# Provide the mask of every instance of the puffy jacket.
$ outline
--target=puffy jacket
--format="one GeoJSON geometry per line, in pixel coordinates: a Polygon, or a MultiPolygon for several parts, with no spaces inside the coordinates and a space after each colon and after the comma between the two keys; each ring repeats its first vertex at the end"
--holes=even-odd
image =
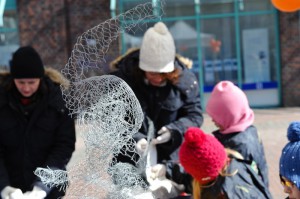
{"type": "Polygon", "coordinates": [[[218,131],[213,132],[214,136],[223,144],[225,148],[229,148],[239,152],[242,156],[243,156],[244,160],[251,162],[254,161],[257,165],[259,175],[267,186],[269,185],[268,174],[268,168],[266,160],[265,155],[263,144],[258,135],[257,130],[253,125],[251,125],[245,130],[246,131],[227,134],[222,134],[218,131]]]}
{"type": "MultiPolygon", "coordinates": [[[[143,73],[139,68],[139,49],[135,49],[117,59],[112,63],[112,67],[116,70],[112,74],[122,78],[132,89],[139,101],[146,118],[152,121],[156,132],[164,126],[170,130],[172,135],[171,141],[166,143],[157,145],[158,157],[158,162],[169,160],[177,161],[178,157],[177,152],[172,153],[177,150],[182,141],[184,132],[191,126],[201,127],[203,120],[202,111],[200,101],[199,86],[196,76],[188,69],[187,65],[191,66],[191,62],[179,55],[174,59],[175,67],[181,69],[181,74],[178,83],[174,85],[169,82],[164,86],[160,87],[155,87],[145,83],[143,73]]],[[[148,128],[147,124],[147,120],[145,120],[143,125],[139,132],[133,137],[136,141],[147,137],[148,128]]]]}
{"type": "MultiPolygon", "coordinates": [[[[37,98],[36,102],[31,110],[31,116],[28,118],[28,110],[22,107],[19,101],[17,91],[15,87],[12,83],[12,78],[9,73],[0,75],[0,119],[1,123],[0,128],[0,190],[9,185],[13,187],[20,188],[23,192],[30,191],[34,185],[38,185],[48,191],[42,184],[39,178],[33,174],[37,167],[58,169],[65,170],[75,148],[75,126],[74,121],[69,115],[63,101],[59,83],[58,83],[49,78],[59,79],[57,71],[49,69],[41,82],[40,87],[36,94],[37,98]]],[[[57,198],[65,194],[58,188],[54,188],[46,198],[57,198]]]]}

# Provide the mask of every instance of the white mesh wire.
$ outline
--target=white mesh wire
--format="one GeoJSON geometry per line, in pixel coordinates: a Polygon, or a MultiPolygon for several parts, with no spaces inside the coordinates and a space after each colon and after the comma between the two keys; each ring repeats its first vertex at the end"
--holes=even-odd
{"type": "MultiPolygon", "coordinates": [[[[105,59],[105,55],[112,41],[116,39],[122,31],[127,31],[137,26],[147,20],[156,19],[161,16],[152,13],[157,13],[157,8],[162,9],[162,2],[154,8],[152,3],[148,3],[142,4],[114,18],[110,19],[87,31],[79,37],[66,66],[62,71],[63,75],[69,80],[69,87],[61,87],[63,93],[63,97],[71,113],[77,116],[77,123],[86,146],[85,153],[85,160],[73,167],[68,171],[56,170],[52,170],[48,168],[38,168],[34,173],[41,178],[42,182],[51,187],[56,186],[64,189],[68,186],[66,198],[71,198],[94,199],[98,198],[113,199],[124,199],[153,198],[152,194],[144,190],[145,184],[140,175],[145,169],[145,157],[140,158],[140,162],[135,163],[141,167],[137,168],[127,163],[120,163],[112,162],[114,155],[121,153],[135,161],[136,159],[132,155],[135,150],[135,143],[132,137],[139,129],[144,118],[139,102],[130,87],[122,80],[116,76],[106,75],[90,77],[86,77],[85,72],[91,68],[96,68],[101,71],[101,64],[105,59]],[[122,23],[133,19],[136,23],[122,23]],[[69,186],[68,181],[73,185],[69,186]]],[[[152,131],[149,136],[153,135],[152,131]]]]}
{"type": "Polygon", "coordinates": [[[67,105],[72,114],[77,114],[86,109],[86,106],[89,106],[92,95],[85,91],[86,90],[85,85],[81,83],[85,76],[86,71],[90,68],[97,68],[97,70],[102,70],[101,62],[105,62],[105,55],[108,50],[111,43],[116,40],[120,33],[124,31],[129,31],[145,24],[147,20],[158,19],[160,16],[153,14],[155,9],[162,8],[162,1],[161,4],[155,4],[156,7],[153,7],[152,3],[147,3],[139,5],[116,17],[108,20],[96,26],[85,32],[78,38],[71,55],[66,66],[62,71],[62,72],[68,79],[71,83],[69,88],[62,87],[64,100],[67,102],[67,105]],[[130,23],[127,21],[133,21],[130,23]]]}

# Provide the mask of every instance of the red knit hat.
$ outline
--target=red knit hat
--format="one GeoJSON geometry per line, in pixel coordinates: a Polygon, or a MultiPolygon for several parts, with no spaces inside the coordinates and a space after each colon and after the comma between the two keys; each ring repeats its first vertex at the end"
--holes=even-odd
{"type": "Polygon", "coordinates": [[[221,143],[213,136],[205,133],[200,129],[195,127],[190,127],[185,134],[185,139],[179,150],[179,156],[180,162],[186,171],[194,177],[200,184],[204,185],[216,179],[222,169],[226,163],[227,157],[225,149],[221,143]]]}

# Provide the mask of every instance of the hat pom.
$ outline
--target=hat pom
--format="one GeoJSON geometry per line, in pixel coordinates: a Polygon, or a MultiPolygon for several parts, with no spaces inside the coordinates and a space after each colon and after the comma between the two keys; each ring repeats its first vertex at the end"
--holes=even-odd
{"type": "Polygon", "coordinates": [[[293,122],[289,125],[288,130],[287,136],[289,140],[289,141],[293,142],[300,141],[300,122],[293,122]]]}
{"type": "Polygon", "coordinates": [[[144,35],[140,50],[139,63],[139,68],[144,71],[150,72],[167,73],[174,71],[174,63],[176,51],[174,40],[166,25],[162,22],[157,22],[155,25],[147,30],[144,35]]]}
{"type": "Polygon", "coordinates": [[[203,131],[200,129],[195,127],[191,127],[186,131],[185,136],[185,140],[188,145],[193,146],[198,145],[202,145],[202,143],[203,143],[205,139],[205,135],[203,131]]]}
{"type": "Polygon", "coordinates": [[[164,23],[160,22],[159,22],[154,25],[154,29],[156,32],[161,34],[162,35],[168,34],[168,29],[164,23]]]}

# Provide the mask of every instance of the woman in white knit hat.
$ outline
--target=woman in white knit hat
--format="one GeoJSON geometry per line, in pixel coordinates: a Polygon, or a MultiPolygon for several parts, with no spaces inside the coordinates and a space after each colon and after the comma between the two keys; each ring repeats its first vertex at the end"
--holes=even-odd
{"type": "MultiPolygon", "coordinates": [[[[137,143],[136,148],[140,155],[148,149],[149,144],[156,146],[157,152],[157,163],[167,163],[167,168],[171,168],[167,175],[173,180],[181,184],[189,184],[189,178],[179,180],[182,176],[177,176],[174,167],[178,161],[178,149],[182,142],[184,132],[191,126],[200,127],[203,122],[203,116],[200,102],[199,85],[196,77],[189,69],[192,65],[191,60],[182,57],[176,54],[176,50],[173,37],[164,23],[158,22],[152,27],[148,29],[144,35],[141,47],[140,49],[129,50],[126,54],[112,62],[111,66],[114,71],[112,74],[116,75],[126,81],[132,89],[139,100],[146,118],[153,122],[155,131],[153,140],[147,140],[148,125],[146,120],[138,133],[134,137],[137,143]]],[[[116,161],[127,162],[133,162],[120,154],[116,161]]]]}

